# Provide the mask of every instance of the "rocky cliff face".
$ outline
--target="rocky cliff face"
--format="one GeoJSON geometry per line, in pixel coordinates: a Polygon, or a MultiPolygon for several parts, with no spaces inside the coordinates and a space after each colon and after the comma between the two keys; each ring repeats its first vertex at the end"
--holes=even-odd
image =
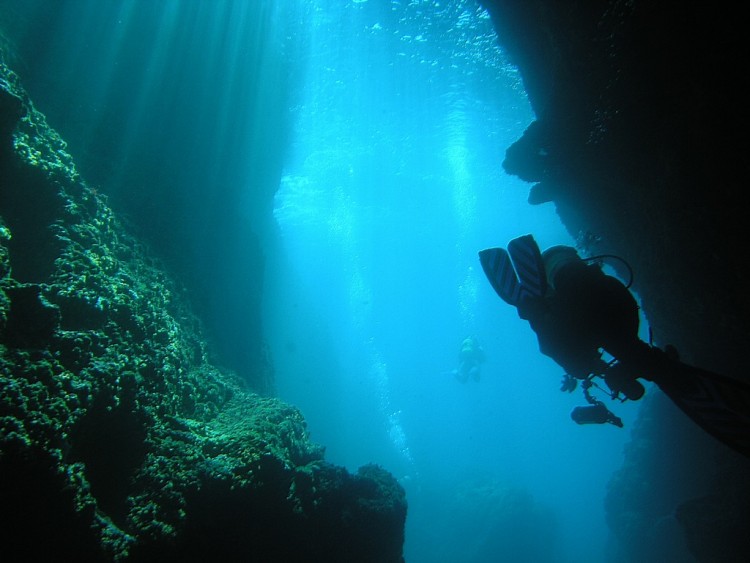
{"type": "MultiPolygon", "coordinates": [[[[0,62],[0,505],[0,538],[5,552],[21,554],[22,560],[131,561],[401,561],[406,507],[404,492],[392,476],[377,466],[365,466],[355,475],[324,462],[323,449],[309,441],[304,420],[295,407],[248,392],[245,381],[214,366],[201,325],[189,305],[186,294],[144,246],[125,229],[102,195],[83,180],[60,138],[28,99],[15,74],[0,62]]],[[[258,364],[251,380],[267,381],[269,365],[258,364]]]]}
{"type": "MultiPolygon", "coordinates": [[[[686,362],[747,381],[746,343],[748,339],[747,246],[743,243],[745,163],[740,137],[746,123],[736,69],[743,35],[741,19],[734,9],[665,3],[596,0],[584,2],[482,0],[492,15],[502,44],[520,69],[537,119],[507,152],[503,164],[506,170],[530,182],[529,203],[551,202],[583,251],[623,256],[635,270],[634,290],[639,296],[657,345],[674,344],[686,362]]],[[[700,561],[745,561],[750,550],[747,537],[749,462],[709,439],[666,402],[652,396],[643,407],[642,423],[633,437],[622,471],[612,480],[608,508],[612,530],[623,543],[628,561],[680,560],[679,546],[659,552],[660,527],[666,519],[680,521],[680,538],[700,561]]]]}

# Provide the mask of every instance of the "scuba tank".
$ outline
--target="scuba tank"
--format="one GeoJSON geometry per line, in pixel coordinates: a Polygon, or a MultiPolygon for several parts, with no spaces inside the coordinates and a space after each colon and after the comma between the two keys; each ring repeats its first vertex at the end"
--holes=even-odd
{"type": "Polygon", "coordinates": [[[589,406],[579,406],[574,408],[571,412],[571,417],[573,421],[580,425],[589,424],[601,424],[610,423],[619,427],[623,426],[621,419],[613,414],[603,403],[599,402],[589,406]]]}
{"type": "Polygon", "coordinates": [[[555,279],[560,270],[569,264],[583,261],[577,252],[574,247],[563,245],[557,245],[549,248],[542,252],[542,258],[549,286],[556,290],[555,279]]]}
{"type": "Polygon", "coordinates": [[[583,406],[575,407],[570,414],[573,421],[580,425],[589,424],[602,424],[609,423],[619,427],[624,427],[621,419],[612,413],[602,402],[591,395],[590,388],[594,385],[590,379],[585,379],[581,384],[585,398],[590,406],[583,406]]]}
{"type": "Polygon", "coordinates": [[[574,408],[571,413],[571,417],[573,421],[580,425],[587,424],[603,424],[608,422],[610,412],[602,403],[594,405],[586,406],[579,406],[574,408]]]}

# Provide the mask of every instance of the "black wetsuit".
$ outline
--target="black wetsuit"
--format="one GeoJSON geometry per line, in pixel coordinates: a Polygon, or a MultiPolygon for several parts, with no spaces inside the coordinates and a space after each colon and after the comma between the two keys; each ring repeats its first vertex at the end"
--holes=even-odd
{"type": "Polygon", "coordinates": [[[604,274],[598,265],[589,265],[579,260],[563,265],[555,275],[554,285],[543,298],[528,297],[518,307],[519,315],[528,321],[537,336],[541,352],[554,360],[565,369],[568,374],[581,379],[603,367],[599,349],[603,349],[621,361],[645,345],[638,338],[639,316],[637,303],[626,287],[617,278],[604,274]]]}

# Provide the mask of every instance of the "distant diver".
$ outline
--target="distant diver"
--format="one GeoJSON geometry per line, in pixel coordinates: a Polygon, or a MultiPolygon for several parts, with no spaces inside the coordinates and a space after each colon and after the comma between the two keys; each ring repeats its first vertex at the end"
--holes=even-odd
{"type": "Polygon", "coordinates": [[[485,354],[483,349],[478,340],[475,336],[469,336],[463,340],[459,354],[459,364],[457,369],[452,370],[451,374],[461,383],[465,383],[470,379],[479,382],[481,374],[480,366],[485,360],[485,354]]]}
{"type": "Polygon", "coordinates": [[[639,339],[639,307],[626,285],[602,271],[598,257],[584,259],[570,246],[553,246],[542,253],[532,235],[526,235],[510,240],[507,249],[492,248],[479,251],[480,262],[494,290],[505,302],[516,307],[521,318],[528,321],[536,334],[541,352],[550,357],[565,370],[561,390],[572,393],[580,383],[588,406],[576,407],[570,415],[577,424],[609,423],[622,427],[622,421],[591,393],[592,387],[601,388],[611,399],[639,400],[646,391],[638,379],[652,381],[695,422],[714,437],[750,458],[750,385],[715,373],[693,367],[679,361],[676,350],[669,346],[663,351],[639,339]],[[609,362],[603,358],[604,352],[613,358],[609,362]],[[602,379],[606,389],[597,384],[602,379]]]}

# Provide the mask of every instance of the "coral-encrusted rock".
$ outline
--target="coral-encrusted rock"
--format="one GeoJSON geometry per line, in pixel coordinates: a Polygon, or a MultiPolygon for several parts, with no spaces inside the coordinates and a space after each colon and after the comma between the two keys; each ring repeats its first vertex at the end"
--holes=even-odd
{"type": "Polygon", "coordinates": [[[20,98],[12,93],[7,89],[0,87],[0,151],[4,148],[9,148],[11,141],[11,134],[22,115],[23,109],[22,102],[20,98]]]}
{"type": "Polygon", "coordinates": [[[13,152],[0,154],[0,507],[0,540],[4,551],[30,561],[314,561],[401,562],[406,508],[403,490],[390,474],[372,465],[353,475],[324,461],[322,448],[310,442],[300,411],[278,400],[250,393],[239,378],[212,365],[201,327],[175,283],[120,224],[102,196],[82,182],[62,140],[46,124],[42,115],[25,101],[20,118],[13,100],[25,100],[15,76],[0,64],[0,114],[0,134],[12,130],[13,152]]]}
{"type": "Polygon", "coordinates": [[[13,287],[8,287],[5,291],[10,303],[5,330],[5,338],[7,343],[15,347],[33,348],[42,347],[51,340],[60,323],[60,312],[58,308],[48,302],[41,292],[41,287],[34,284],[26,284],[13,287]]]}

